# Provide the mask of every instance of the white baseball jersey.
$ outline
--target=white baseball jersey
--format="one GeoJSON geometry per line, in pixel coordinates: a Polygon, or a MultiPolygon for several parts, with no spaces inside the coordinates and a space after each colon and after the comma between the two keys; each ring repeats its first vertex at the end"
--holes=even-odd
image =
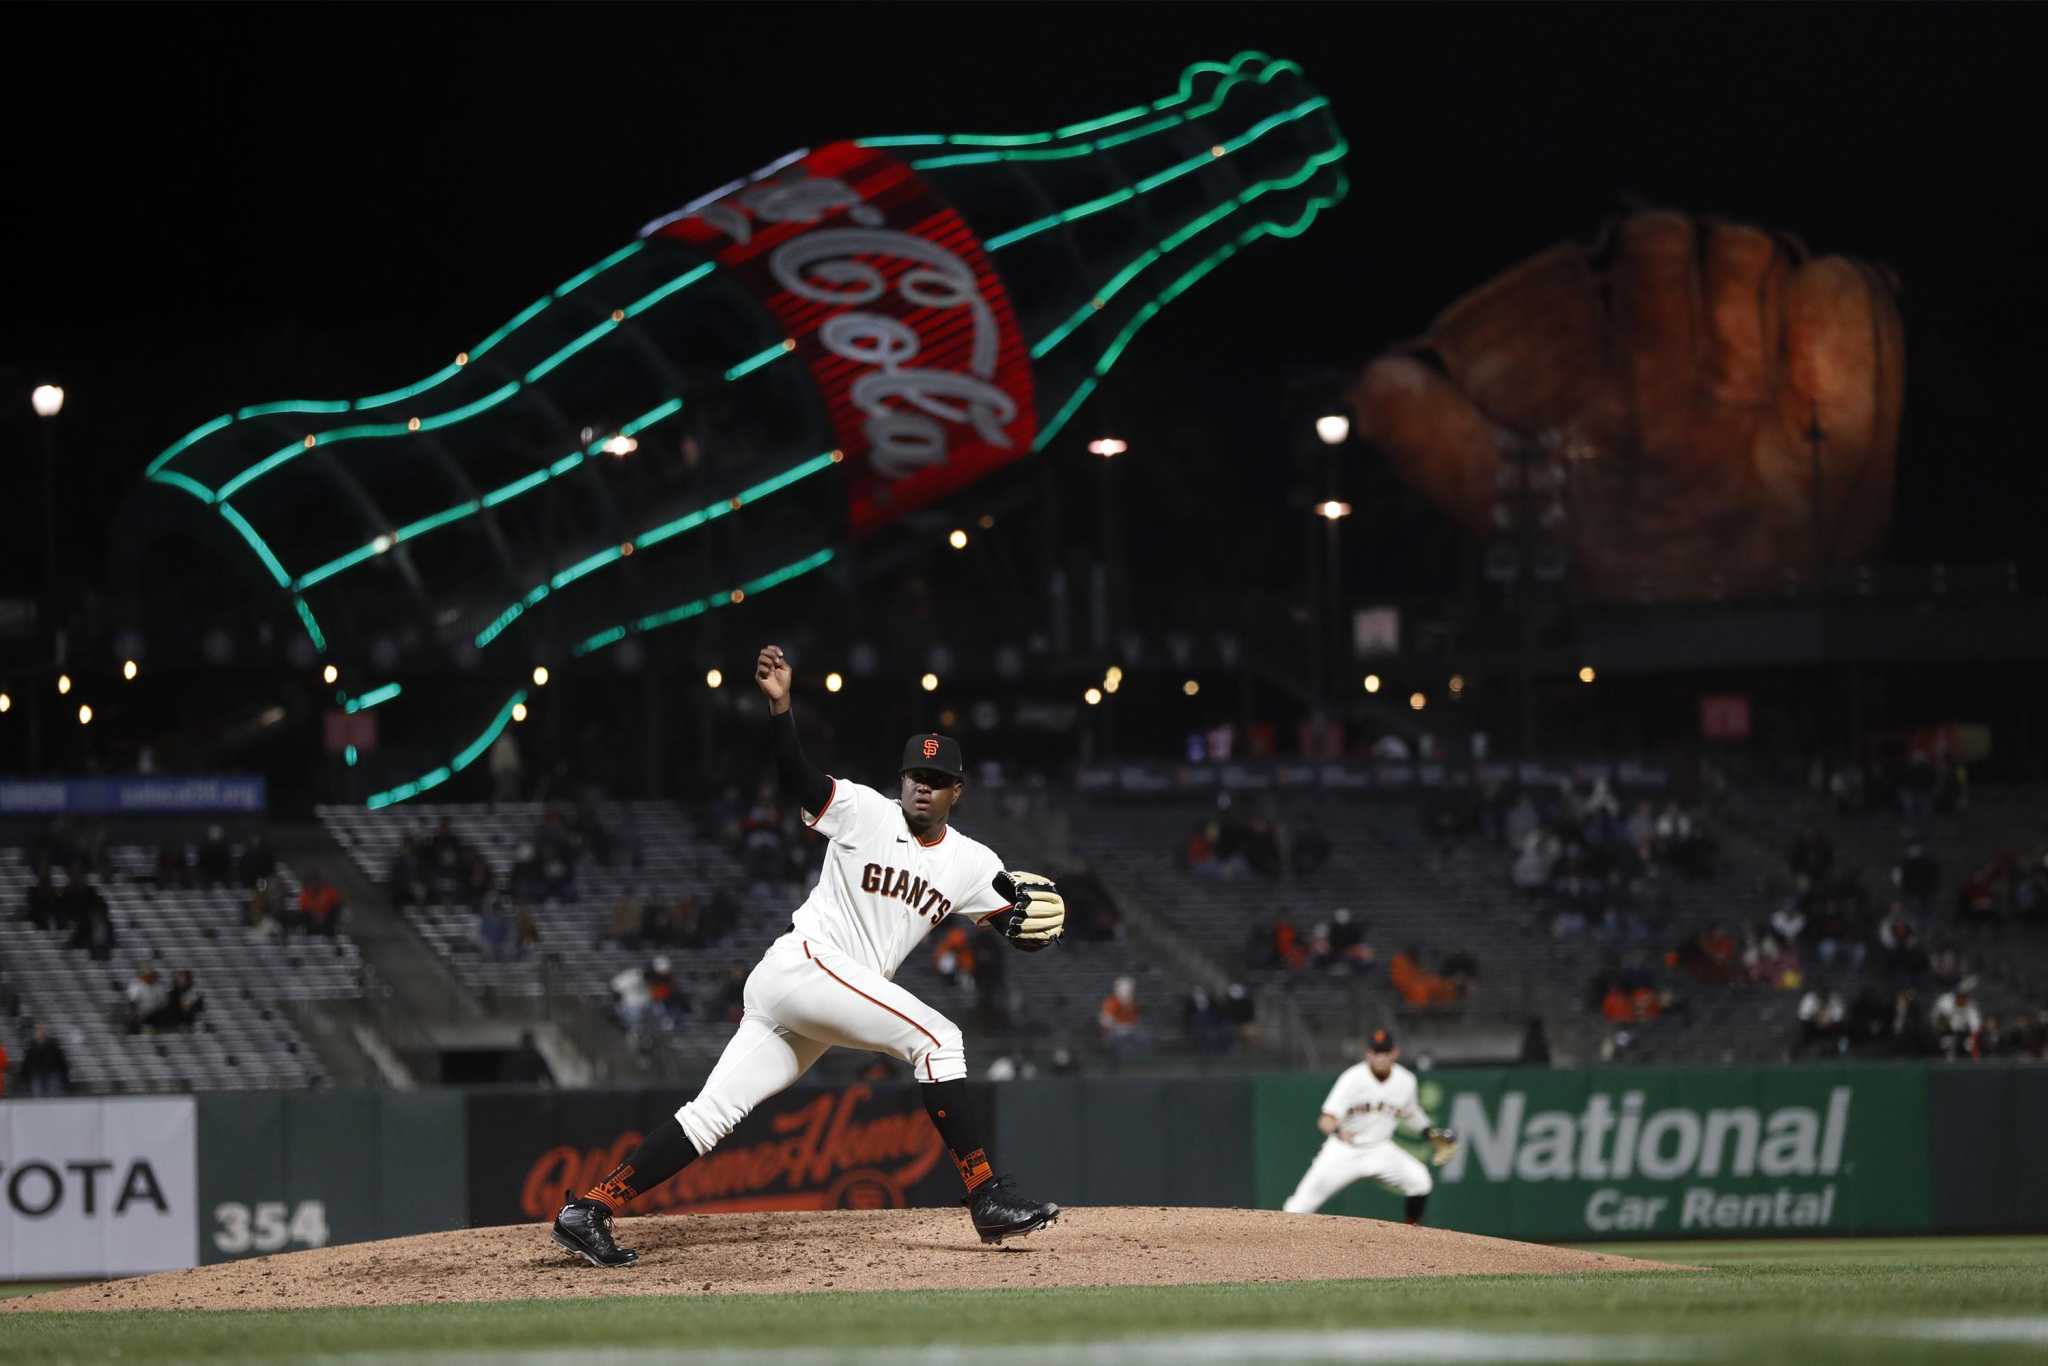
{"type": "Polygon", "coordinates": [[[948,825],[928,844],[911,830],[900,803],[865,785],[834,778],[832,795],[820,813],[804,813],[807,823],[830,841],[818,882],[793,917],[793,929],[806,940],[825,944],[888,979],[930,930],[952,913],[980,920],[1009,906],[991,885],[1002,864],[993,850],[948,825]]]}
{"type": "Polygon", "coordinates": [[[1416,1076],[1408,1069],[1395,1063],[1384,1082],[1374,1075],[1369,1065],[1361,1061],[1340,1074],[1322,1106],[1322,1112],[1339,1120],[1338,1136],[1354,1146],[1390,1142],[1398,1122],[1405,1125],[1418,1134],[1431,1126],[1429,1118],[1418,1104],[1416,1076]]]}

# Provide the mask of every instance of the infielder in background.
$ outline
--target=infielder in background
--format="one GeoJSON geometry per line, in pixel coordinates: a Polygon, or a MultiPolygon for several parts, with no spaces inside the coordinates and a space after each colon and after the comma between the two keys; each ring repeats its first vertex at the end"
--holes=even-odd
{"type": "Polygon", "coordinates": [[[986,1244],[1034,1231],[1057,1219],[1058,1205],[1025,1200],[992,1167],[967,1102],[963,1037],[956,1025],[890,980],[903,960],[931,929],[954,913],[996,926],[1017,949],[1039,950],[1061,937],[1065,906],[1049,878],[1006,871],[994,852],[948,825],[964,790],[964,768],[957,740],[933,734],[913,735],[904,749],[898,798],[824,774],[803,757],[790,707],[791,669],[781,649],[770,644],[759,653],[755,678],[769,705],[773,756],[784,795],[798,801],[807,823],[830,841],[819,881],[793,916],[793,928],[772,945],[746,981],[742,1022],[697,1097],[655,1128],[619,1166],[578,1199],[571,1193],[552,1227],[554,1243],[598,1266],[631,1265],[638,1256],[614,1242],[612,1216],[713,1148],[761,1102],[795,1083],[829,1047],[842,1046],[889,1054],[912,1065],[928,1110],[964,1181],[972,1224],[986,1244]]]}
{"type": "Polygon", "coordinates": [[[1406,1197],[1405,1221],[1420,1224],[1433,1183],[1429,1169],[1392,1141],[1397,1122],[1429,1138],[1434,1165],[1442,1166],[1456,1151],[1457,1139],[1450,1129],[1434,1127],[1417,1101],[1417,1084],[1413,1072],[1397,1064],[1399,1050],[1390,1031],[1378,1028],[1369,1038],[1363,1060],[1340,1074],[1322,1106],[1317,1128],[1328,1138],[1282,1208],[1289,1213],[1313,1213],[1337,1193],[1357,1180],[1370,1179],[1406,1197]]]}

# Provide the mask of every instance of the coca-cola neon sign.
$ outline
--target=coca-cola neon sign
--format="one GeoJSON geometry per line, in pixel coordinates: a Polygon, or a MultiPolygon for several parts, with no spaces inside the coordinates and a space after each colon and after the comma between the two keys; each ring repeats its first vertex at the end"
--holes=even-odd
{"type": "Polygon", "coordinates": [[[851,526],[862,532],[952,492],[1030,450],[1037,429],[1029,362],[1003,285],[965,222],[904,164],[871,148],[841,142],[793,160],[655,229],[708,251],[757,291],[805,360],[828,408],[848,471],[851,526]]]}

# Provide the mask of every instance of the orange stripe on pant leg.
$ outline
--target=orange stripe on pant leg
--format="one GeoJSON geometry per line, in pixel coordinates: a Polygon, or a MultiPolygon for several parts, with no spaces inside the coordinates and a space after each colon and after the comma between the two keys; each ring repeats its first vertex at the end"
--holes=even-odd
{"type": "MultiPolygon", "coordinates": [[[[810,960],[836,982],[862,998],[910,1024],[931,1041],[935,1050],[941,1046],[939,1040],[915,1020],[845,981],[819,960],[814,957],[810,960]]],[[[929,1052],[927,1058],[928,1077],[932,1075],[929,1052]]],[[[808,946],[806,942],[805,948],[808,957],[808,946]]]]}

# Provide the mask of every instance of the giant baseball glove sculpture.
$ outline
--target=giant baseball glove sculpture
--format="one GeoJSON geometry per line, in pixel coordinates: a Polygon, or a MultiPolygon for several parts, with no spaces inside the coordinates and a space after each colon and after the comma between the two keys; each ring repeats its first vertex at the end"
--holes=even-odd
{"type": "Polygon", "coordinates": [[[1453,303],[1421,338],[1368,364],[1349,397],[1362,433],[1387,453],[1401,476],[1473,532],[1500,531],[1517,456],[1563,465],[1565,540],[1579,586],[1597,596],[1684,596],[1773,584],[1782,573],[1851,563],[1877,549],[1889,525],[1903,393],[1904,327],[1891,278],[1874,266],[1836,255],[1812,258],[1798,241],[1751,226],[1643,211],[1619,221],[1591,246],[1569,242],[1538,254],[1453,303]]]}

